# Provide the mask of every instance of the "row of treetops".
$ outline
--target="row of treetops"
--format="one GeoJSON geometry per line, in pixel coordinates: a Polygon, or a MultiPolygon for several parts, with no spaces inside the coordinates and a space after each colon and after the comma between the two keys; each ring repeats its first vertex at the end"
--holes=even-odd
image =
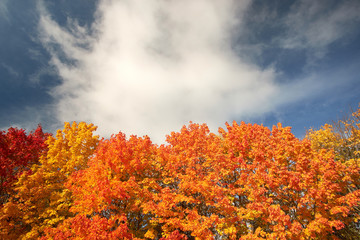
{"type": "Polygon", "coordinates": [[[220,128],[217,134],[210,132],[206,124],[191,123],[180,130],[167,136],[166,145],[154,145],[148,137],[126,136],[121,132],[108,139],[101,139],[94,134],[96,127],[85,122],[67,124],[54,135],[44,133],[40,125],[35,131],[28,133],[21,129],[11,128],[0,133],[0,239],[173,239],[355,239],[359,239],[360,235],[358,226],[360,193],[359,164],[360,148],[360,108],[345,120],[325,125],[318,130],[310,129],[304,139],[298,139],[291,133],[291,129],[280,124],[270,129],[262,125],[239,123],[227,124],[225,129],[220,128]]]}

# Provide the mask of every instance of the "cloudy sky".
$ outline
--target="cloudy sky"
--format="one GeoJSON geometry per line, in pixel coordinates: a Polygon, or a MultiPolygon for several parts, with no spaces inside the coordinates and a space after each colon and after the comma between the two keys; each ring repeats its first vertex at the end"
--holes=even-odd
{"type": "Polygon", "coordinates": [[[163,142],[166,134],[179,129],[190,121],[207,124],[214,132],[226,122],[241,121],[262,124],[270,127],[278,122],[291,126],[295,135],[302,139],[307,128],[318,127],[327,122],[341,118],[352,109],[356,109],[360,101],[360,0],[297,0],[293,1],[229,0],[101,0],[97,1],[79,0],[39,1],[33,0],[1,0],[0,8],[0,129],[6,129],[11,126],[34,129],[40,122],[47,132],[62,128],[64,121],[82,121],[91,122],[98,126],[98,133],[105,138],[120,131],[127,134],[148,135],[156,142],[163,142]]]}

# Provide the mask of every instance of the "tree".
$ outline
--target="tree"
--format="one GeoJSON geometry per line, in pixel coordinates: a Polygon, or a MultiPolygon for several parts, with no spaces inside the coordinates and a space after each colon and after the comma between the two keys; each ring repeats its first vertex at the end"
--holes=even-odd
{"type": "Polygon", "coordinates": [[[38,163],[40,155],[47,151],[47,146],[45,141],[49,134],[44,133],[40,124],[35,131],[28,134],[27,135],[24,129],[10,128],[6,131],[0,131],[0,207],[8,201],[9,197],[15,194],[13,186],[14,183],[23,172],[29,170],[32,164],[38,163]]]}
{"type": "MultiPolygon", "coordinates": [[[[360,166],[360,108],[344,119],[330,124],[326,124],[318,130],[310,129],[308,132],[306,137],[311,140],[312,146],[315,150],[326,149],[334,152],[336,160],[342,162],[347,165],[356,167],[360,166]]],[[[360,210],[357,206],[349,215],[353,220],[347,224],[344,228],[336,232],[339,237],[347,239],[360,239],[360,231],[358,223],[358,215],[360,210]]],[[[358,184],[348,185],[348,192],[352,192],[360,189],[360,185],[358,184]]]]}
{"type": "Polygon", "coordinates": [[[47,139],[48,150],[46,154],[40,156],[39,164],[32,165],[30,174],[22,174],[16,184],[16,194],[4,205],[0,222],[3,228],[2,235],[9,239],[35,239],[42,235],[45,228],[56,226],[68,217],[73,216],[69,210],[73,203],[71,191],[65,187],[64,183],[72,173],[85,168],[88,160],[93,154],[98,142],[98,136],[94,136],[93,133],[97,128],[91,124],[87,124],[82,122],[78,124],[74,122],[72,125],[66,122],[63,130],[58,130],[55,138],[51,136],[47,139]]]}
{"type": "Polygon", "coordinates": [[[173,132],[167,138],[168,145],[159,147],[161,167],[161,172],[160,191],[154,196],[153,201],[144,204],[145,211],[155,215],[151,222],[156,226],[162,227],[153,232],[155,238],[176,236],[180,234],[184,236],[179,239],[192,239],[195,237],[202,239],[209,239],[218,234],[217,227],[224,223],[225,219],[221,218],[222,214],[220,205],[226,196],[226,189],[220,184],[220,172],[226,169],[224,163],[226,156],[223,151],[223,140],[213,133],[211,133],[206,124],[199,125],[199,124],[190,123],[188,127],[184,126],[179,133],[173,132]]]}
{"type": "Polygon", "coordinates": [[[48,239],[49,235],[53,240],[83,239],[100,240],[116,240],[120,239],[124,240],[133,239],[131,234],[129,233],[126,220],[124,217],[120,218],[113,217],[109,219],[96,215],[90,218],[83,214],[79,214],[74,217],[67,219],[60,224],[57,228],[50,228],[44,229],[47,235],[39,239],[48,239]]]}
{"type": "Polygon", "coordinates": [[[340,120],[331,124],[326,124],[319,129],[320,130],[309,129],[306,137],[312,141],[313,148],[318,149],[325,149],[334,150],[336,156],[338,160],[345,161],[349,164],[360,164],[358,163],[360,156],[360,104],[359,109],[351,114],[350,116],[345,118],[345,120],[340,120]]]}
{"type": "Polygon", "coordinates": [[[359,215],[355,210],[360,199],[360,190],[348,191],[348,189],[359,184],[359,167],[336,160],[333,151],[313,148],[310,139],[299,140],[291,133],[291,129],[280,124],[271,130],[263,126],[235,122],[231,125],[227,124],[226,129],[219,129],[219,135],[211,133],[207,126],[191,123],[179,132],[170,134],[167,138],[168,145],[153,145],[148,137],[140,138],[133,136],[128,139],[121,133],[101,142],[88,167],[71,175],[66,184],[67,188],[72,191],[75,203],[70,210],[74,215],[54,228],[48,228],[44,239],[60,239],[64,236],[72,238],[79,234],[85,238],[99,239],[103,236],[139,239],[337,239],[336,232],[352,222],[359,215]],[[82,235],[86,229],[93,229],[87,232],[95,235],[82,235]],[[80,220],[87,224],[77,224],[80,220]]]}
{"type": "MultiPolygon", "coordinates": [[[[156,182],[160,175],[160,169],[156,160],[157,156],[157,150],[148,137],[142,138],[131,136],[128,141],[124,134],[120,133],[107,140],[101,141],[95,155],[89,162],[89,168],[72,175],[67,184],[74,194],[75,204],[72,210],[78,216],[83,218],[87,215],[87,220],[91,226],[96,227],[97,221],[102,221],[111,226],[112,234],[125,236],[140,237],[144,237],[144,235],[151,226],[149,220],[152,216],[142,211],[142,204],[152,199],[153,195],[159,188],[156,182]],[[126,221],[127,227],[123,227],[126,221]]],[[[57,230],[53,231],[49,229],[49,236],[58,237],[57,230]]],[[[60,226],[62,233],[69,234],[70,229],[65,230],[64,225],[60,226]]],[[[86,231],[86,226],[81,225],[79,231],[86,231]]]]}
{"type": "Polygon", "coordinates": [[[271,131],[261,126],[244,124],[238,125],[234,123],[233,126],[227,126],[227,132],[222,131],[226,148],[232,159],[231,164],[227,169],[236,170],[230,176],[234,176],[228,184],[234,193],[232,202],[229,206],[237,206],[227,218],[233,216],[235,223],[233,228],[244,227],[235,231],[244,239],[268,238],[273,239],[320,239],[331,237],[335,229],[341,229],[344,223],[351,221],[348,217],[349,212],[357,205],[356,200],[359,196],[359,192],[346,193],[347,186],[357,183],[359,171],[357,167],[349,167],[340,162],[334,161],[333,153],[324,150],[318,151],[311,148],[311,142],[307,140],[300,140],[294,137],[289,128],[283,128],[280,124],[271,131]]]}

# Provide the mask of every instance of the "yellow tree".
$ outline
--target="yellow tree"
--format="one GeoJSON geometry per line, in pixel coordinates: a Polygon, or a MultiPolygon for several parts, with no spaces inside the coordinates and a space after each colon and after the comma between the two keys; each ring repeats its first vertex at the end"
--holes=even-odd
{"type": "MultiPolygon", "coordinates": [[[[344,120],[337,121],[332,124],[326,124],[318,130],[310,129],[308,132],[306,137],[311,140],[313,149],[317,150],[324,149],[334,151],[336,160],[342,162],[348,166],[353,166],[360,167],[360,108],[359,108],[344,120]]],[[[360,213],[360,209],[357,207],[350,215],[355,219],[344,228],[337,232],[336,234],[347,239],[360,239],[360,232],[356,222],[359,221],[354,217],[360,213]]],[[[356,190],[360,189],[360,185],[354,185],[347,188],[348,192],[352,192],[356,190]]]]}
{"type": "Polygon", "coordinates": [[[312,147],[315,149],[327,149],[334,150],[338,160],[345,161],[349,164],[354,164],[359,166],[360,152],[360,108],[354,112],[348,117],[344,120],[341,120],[332,124],[326,124],[318,130],[310,129],[308,132],[306,137],[312,141],[312,147]]]}
{"type": "Polygon", "coordinates": [[[46,142],[48,146],[48,152],[44,155],[40,157],[39,164],[33,165],[31,169],[32,174],[23,174],[16,184],[16,188],[17,194],[3,207],[2,227],[6,221],[6,229],[3,230],[3,237],[10,239],[35,239],[42,235],[44,229],[48,227],[53,227],[68,217],[73,215],[68,211],[73,203],[71,191],[67,189],[64,185],[70,175],[74,172],[85,168],[89,159],[92,155],[98,144],[98,136],[94,136],[93,133],[97,128],[93,125],[82,122],[78,124],[74,122],[71,124],[66,122],[63,130],[58,130],[55,138],[50,135],[46,142]]]}

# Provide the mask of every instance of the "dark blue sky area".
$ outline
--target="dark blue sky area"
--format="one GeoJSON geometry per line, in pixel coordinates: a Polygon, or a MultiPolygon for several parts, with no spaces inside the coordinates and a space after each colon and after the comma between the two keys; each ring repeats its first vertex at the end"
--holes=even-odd
{"type": "MultiPolygon", "coordinates": [[[[61,83],[61,79],[57,74],[55,69],[49,65],[50,58],[49,54],[38,39],[38,24],[40,16],[37,7],[37,1],[4,1],[0,6],[0,30],[1,34],[0,39],[0,109],[1,113],[0,120],[0,127],[4,128],[14,125],[19,125],[28,127],[36,126],[36,123],[25,124],[29,121],[44,120],[39,114],[43,114],[42,110],[47,108],[55,101],[49,93],[53,87],[61,83]]],[[[46,6],[51,13],[54,19],[61,25],[66,25],[68,18],[75,18],[80,25],[91,25],[94,19],[94,14],[96,5],[96,1],[88,1],[82,0],[70,1],[66,1],[46,2],[46,6]]],[[[40,123],[50,130],[51,126],[56,120],[47,115],[45,120],[40,123]]]]}

